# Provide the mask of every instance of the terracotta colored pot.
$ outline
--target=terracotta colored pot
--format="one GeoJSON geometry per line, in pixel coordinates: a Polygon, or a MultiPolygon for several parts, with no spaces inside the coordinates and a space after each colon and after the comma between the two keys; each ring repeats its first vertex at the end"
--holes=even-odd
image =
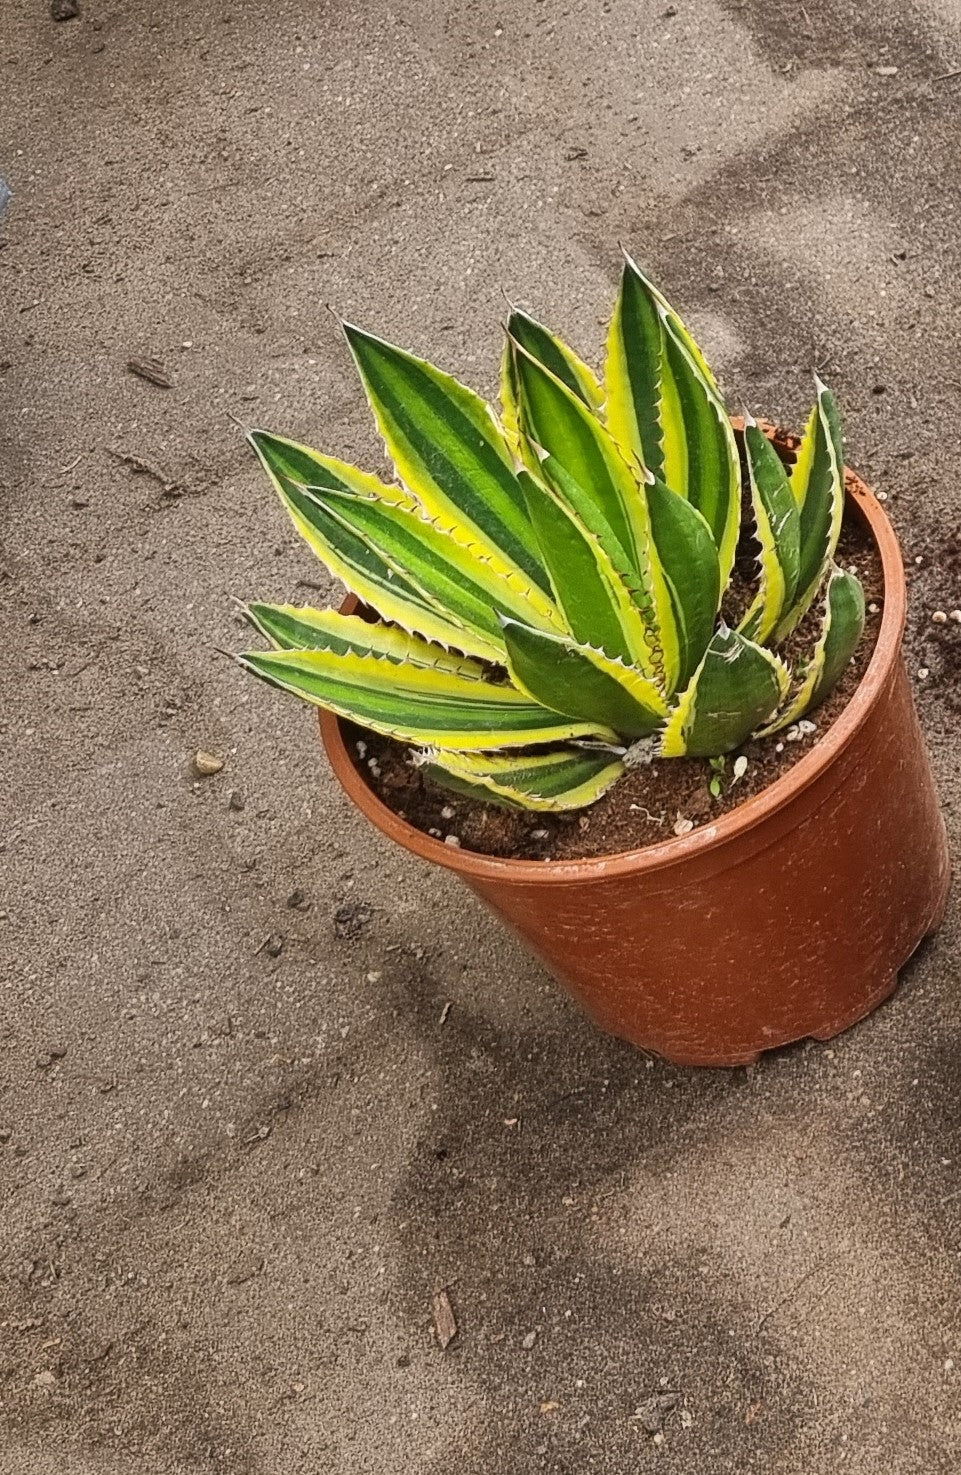
{"type": "Polygon", "coordinates": [[[865,1016],[895,989],[898,971],[943,915],[950,878],[945,829],[901,651],[907,598],[897,539],[883,510],[865,484],[849,474],[848,499],[867,524],[881,553],[885,594],[879,640],[859,687],[835,723],[790,770],[762,792],[708,826],[641,850],[574,861],[510,860],[449,847],[400,819],[376,797],[350,759],[337,718],[321,713],[322,736],[334,771],[351,798],[379,829],[417,856],[452,870],[521,936],[602,1028],[682,1065],[731,1066],[753,1062],[761,1051],[809,1036],[827,1040],[865,1016]]]}

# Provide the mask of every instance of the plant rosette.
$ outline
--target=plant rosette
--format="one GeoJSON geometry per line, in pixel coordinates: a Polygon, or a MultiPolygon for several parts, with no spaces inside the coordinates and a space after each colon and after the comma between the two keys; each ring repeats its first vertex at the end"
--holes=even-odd
{"type": "Polygon", "coordinates": [[[793,455],[749,419],[734,431],[703,353],[665,300],[628,259],[610,332],[603,382],[561,341],[524,313],[510,315],[499,421],[477,396],[428,364],[352,327],[347,336],[400,483],[392,485],[294,442],[254,431],[250,438],[296,528],[352,595],[340,611],[253,604],[246,613],[274,648],[237,657],[250,672],[320,707],[324,742],[337,777],[356,804],[390,839],[453,871],[522,937],[603,1028],[681,1064],[734,1065],[806,1035],[826,1039],[860,1019],[893,990],[899,969],[943,913],[949,877],[945,831],[901,653],[906,587],[896,538],[876,498],[843,464],[837,407],[824,385],[793,455]],[[873,542],[884,580],[876,644],[853,694],[833,723],[768,788],[696,828],[651,845],[579,858],[532,860],[483,854],[426,834],[393,811],[351,757],[345,721],[406,744],[423,774],[465,802],[547,814],[592,806],[640,765],[701,758],[712,785],[725,760],[739,776],[746,742],[774,742],[824,702],[846,672],[864,634],[864,596],[857,575],[834,561],[845,511],[873,542]]]}

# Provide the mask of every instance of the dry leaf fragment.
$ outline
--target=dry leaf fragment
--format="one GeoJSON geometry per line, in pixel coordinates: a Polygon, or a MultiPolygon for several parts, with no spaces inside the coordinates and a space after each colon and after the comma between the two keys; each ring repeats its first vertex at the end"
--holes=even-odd
{"type": "Polygon", "coordinates": [[[675,1391],[652,1395],[636,1408],[633,1418],[640,1423],[647,1433],[655,1435],[661,1431],[666,1418],[677,1406],[680,1400],[680,1394],[675,1391]]]}
{"type": "Polygon", "coordinates": [[[445,1287],[439,1287],[433,1295],[433,1312],[437,1339],[442,1351],[446,1349],[458,1332],[457,1324],[448,1293],[445,1287]]]}

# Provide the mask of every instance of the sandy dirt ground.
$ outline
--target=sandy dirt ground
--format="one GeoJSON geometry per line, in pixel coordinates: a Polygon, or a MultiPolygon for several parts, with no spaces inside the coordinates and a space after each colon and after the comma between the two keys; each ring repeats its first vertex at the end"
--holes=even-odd
{"type": "Polygon", "coordinates": [[[910,968],[894,1001],[833,1046],[799,1047],[733,1073],[677,1071],[598,1034],[450,878],[427,873],[366,828],[329,779],[308,712],[258,688],[216,652],[242,642],[231,597],[304,598],[304,579],[328,585],[269,495],[232,417],[291,433],[378,468],[381,457],[329,305],[493,391],[505,292],[598,354],[624,242],[653,272],[703,337],[735,405],[798,423],[817,364],[843,399],[852,461],[886,493],[913,572],[909,654],[954,843],[958,841],[957,688],[929,615],[961,604],[957,420],[961,390],[961,4],[805,0],[479,0],[462,5],[290,0],[81,0],[81,16],[56,25],[45,0],[0,3],[0,167],[16,193],[0,229],[0,1193],[0,1472],[4,1475],[466,1475],[661,1471],[687,1475],[953,1475],[961,1465],[961,1043],[956,912],[910,968]],[[443,1354],[432,1336],[432,1293],[447,1285],[460,1335],[443,1354]],[[161,360],[173,386],[161,389],[126,370],[144,355],[161,360]],[[190,760],[201,747],[224,756],[223,772],[198,782],[190,760]]]}

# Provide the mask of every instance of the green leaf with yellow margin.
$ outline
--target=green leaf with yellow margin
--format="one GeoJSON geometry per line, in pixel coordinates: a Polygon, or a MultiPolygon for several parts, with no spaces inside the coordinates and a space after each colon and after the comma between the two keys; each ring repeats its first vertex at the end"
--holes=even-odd
{"type": "Polygon", "coordinates": [[[580,397],[516,341],[512,340],[522,435],[543,452],[541,474],[550,481],[556,465],[594,501],[632,567],[643,575],[648,553],[649,530],[646,501],[636,474],[599,418],[580,397]]]}
{"type": "Polygon", "coordinates": [[[536,472],[539,464],[536,454],[521,432],[520,423],[520,411],[518,403],[513,360],[513,349],[509,338],[506,338],[501,359],[499,384],[500,418],[506,441],[515,460],[536,472]]]}
{"type": "Polygon", "coordinates": [[[823,621],[820,635],[811,657],[803,669],[801,684],[784,709],[777,714],[775,721],[763,729],[757,736],[768,736],[796,722],[826,699],[835,686],[851,660],[863,632],[865,621],[865,598],[863,588],[856,576],[834,565],[828,580],[823,621]]]}
{"type": "Polygon", "coordinates": [[[658,477],[646,488],[652,535],[652,566],[665,581],[671,604],[671,616],[662,615],[659,626],[661,644],[665,654],[666,686],[669,692],[686,686],[703,657],[713,634],[722,593],[719,562],[711,531],[705,519],[692,504],[675,493],[658,477]]]}
{"type": "Polygon", "coordinates": [[[514,308],[510,315],[507,327],[508,337],[558,379],[592,411],[597,411],[604,402],[604,390],[590,367],[562,340],[525,312],[514,308]]]}
{"type": "Polygon", "coordinates": [[[547,480],[595,538],[642,615],[650,661],[641,656],[638,663],[652,669],[668,694],[689,680],[712,635],[721,595],[718,561],[710,530],[697,510],[655,478],[638,486],[638,496],[644,499],[649,529],[642,574],[631,564],[595,500],[550,456],[545,455],[540,468],[547,480]]]}
{"type": "Polygon", "coordinates": [[[474,750],[520,747],[584,737],[614,743],[617,735],[600,723],[571,721],[537,704],[513,687],[371,655],[337,654],[327,651],[248,652],[235,657],[243,667],[273,685],[379,733],[421,746],[474,750]]]}
{"type": "MultiPolygon", "coordinates": [[[[608,539],[599,536],[584,521],[570,501],[545,482],[523,470],[519,473],[542,556],[551,578],[559,607],[577,643],[598,649],[637,668],[656,681],[664,668],[650,617],[644,614],[636,601],[637,577],[628,578],[617,555],[612,556],[608,545],[619,546],[610,534],[608,539]]],[[[594,510],[595,526],[600,515],[594,510]]]]}
{"type": "Polygon", "coordinates": [[[546,574],[539,560],[527,517],[524,498],[514,473],[512,450],[488,405],[476,394],[433,365],[347,323],[345,333],[387,450],[401,479],[431,515],[469,528],[476,542],[511,564],[544,592],[549,588],[546,574]]]}
{"type": "Polygon", "coordinates": [[[619,296],[609,335],[605,376],[608,422],[613,438],[701,512],[711,528],[719,558],[722,582],[726,582],[734,561],[740,518],[740,466],[733,431],[715,381],[696,342],[668,303],[644,276],[630,257],[626,257],[619,296]]]}
{"type": "Polygon", "coordinates": [[[665,727],[658,748],[663,757],[716,757],[735,749],[772,716],[787,690],[791,674],[781,661],[769,651],[725,626],[713,638],[704,658],[665,727]]]}
{"type": "Polygon", "coordinates": [[[627,738],[650,736],[668,715],[668,706],[658,686],[637,669],[611,659],[601,651],[578,645],[569,639],[537,631],[511,620],[503,621],[508,670],[514,684],[534,700],[569,717],[600,721],[627,738]]]}
{"type": "Polygon", "coordinates": [[[774,632],[774,642],[782,641],[797,625],[818,596],[828,569],[833,559],[841,529],[844,506],[844,464],[839,416],[833,394],[817,379],[817,400],[806,427],[789,480],[800,517],[800,564],[796,595],[774,632]]]}
{"type": "Polygon", "coordinates": [[[387,620],[471,655],[498,660],[503,652],[497,611],[513,615],[540,627],[564,629],[564,622],[549,598],[522,573],[488,548],[474,544],[470,530],[429,517],[407,490],[386,484],[348,464],[278,437],[255,431],[251,439],[297,529],[327,566],[387,620]]]}
{"type": "Polygon", "coordinates": [[[479,548],[464,529],[427,516],[418,501],[390,487],[372,496],[343,493],[320,485],[306,489],[305,497],[325,508],[373,547],[394,569],[436,607],[470,631],[497,639],[500,614],[524,620],[539,628],[563,631],[566,624],[552,600],[496,555],[479,548]]]}
{"type": "Polygon", "coordinates": [[[254,626],[278,649],[297,650],[326,650],[338,654],[356,653],[380,655],[399,663],[405,662],[467,676],[481,677],[485,672],[479,662],[450,652],[437,644],[425,641],[398,628],[329,609],[253,603],[242,610],[254,626]]]}
{"type": "Polygon", "coordinates": [[[744,441],[756,535],[760,548],[759,561],[760,581],[758,593],[739,626],[740,632],[761,644],[767,640],[794,601],[800,570],[800,512],[783,463],[770,440],[751,417],[745,416],[744,441]]]}
{"type": "MultiPolygon", "coordinates": [[[[410,632],[482,658],[497,659],[501,651],[497,640],[474,638],[429,602],[358,536],[306,496],[304,485],[318,476],[318,454],[295,442],[254,430],[248,437],[297,531],[330,572],[383,617],[410,632]]],[[[378,479],[324,456],[328,483],[348,487],[343,477],[350,476],[351,483],[377,489],[378,479]],[[338,479],[335,470],[339,466],[344,474],[338,479]]]]}
{"type": "Polygon", "coordinates": [[[581,808],[596,802],[625,772],[620,758],[610,754],[568,747],[546,754],[509,754],[505,755],[432,752],[425,754],[425,772],[443,786],[473,799],[510,808],[554,812],[581,808]]]}

